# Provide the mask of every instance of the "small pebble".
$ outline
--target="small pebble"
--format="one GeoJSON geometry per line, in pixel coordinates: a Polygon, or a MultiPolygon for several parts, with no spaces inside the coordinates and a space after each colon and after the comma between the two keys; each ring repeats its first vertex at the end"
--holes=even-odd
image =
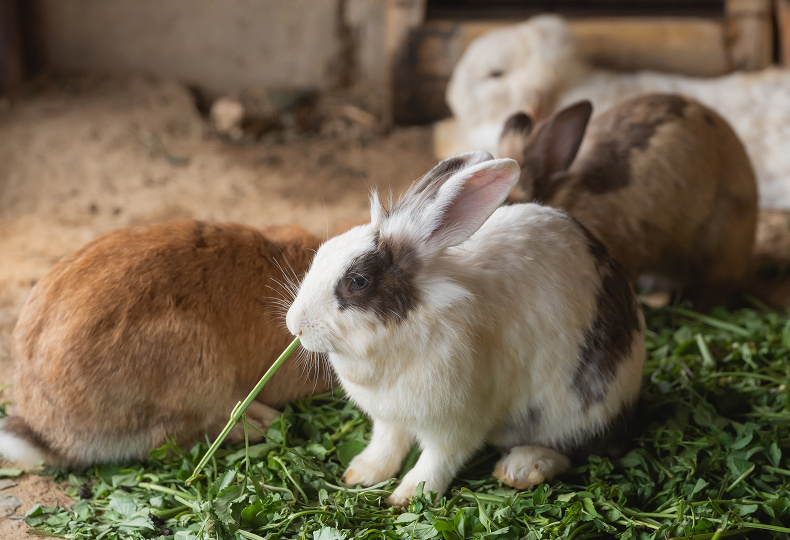
{"type": "Polygon", "coordinates": [[[92,490],[89,484],[86,483],[81,486],[78,491],[78,495],[80,499],[90,499],[92,496],[92,490]]]}

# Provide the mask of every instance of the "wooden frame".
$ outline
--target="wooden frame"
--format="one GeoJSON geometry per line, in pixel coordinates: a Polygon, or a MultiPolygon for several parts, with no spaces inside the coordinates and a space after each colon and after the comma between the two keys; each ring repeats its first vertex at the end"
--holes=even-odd
{"type": "MultiPolygon", "coordinates": [[[[592,17],[571,19],[571,27],[591,62],[599,66],[625,70],[650,69],[700,76],[720,75],[736,70],[754,70],[766,68],[773,60],[773,16],[771,0],[726,0],[724,15],[712,17],[592,17]]],[[[407,0],[409,16],[387,22],[391,38],[404,40],[397,44],[389,43],[392,89],[388,91],[391,114],[386,116],[402,124],[424,123],[445,117],[450,113],[444,101],[444,90],[457,60],[471,41],[484,32],[516,21],[479,21],[421,20],[419,15],[427,9],[423,0],[411,3],[407,0]]],[[[780,21],[780,36],[789,34],[790,0],[776,0],[779,12],[784,13],[784,27],[780,21]]],[[[790,47],[785,36],[784,43],[786,61],[790,61],[790,47]]]]}

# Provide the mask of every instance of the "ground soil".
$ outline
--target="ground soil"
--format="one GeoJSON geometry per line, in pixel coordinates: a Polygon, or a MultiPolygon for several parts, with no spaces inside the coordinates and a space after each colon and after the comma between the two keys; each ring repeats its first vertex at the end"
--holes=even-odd
{"type": "MultiPolygon", "coordinates": [[[[13,100],[0,101],[0,388],[9,384],[13,373],[10,352],[12,327],[32,284],[49,270],[59,258],[101,234],[120,227],[182,217],[235,222],[259,226],[297,222],[321,237],[336,233],[367,219],[368,191],[372,187],[397,193],[434,164],[430,128],[399,128],[385,134],[337,134],[330,137],[317,136],[280,143],[234,144],[212,135],[206,121],[198,114],[191,93],[178,83],[140,78],[123,79],[83,78],[52,83],[13,100]]],[[[0,484],[0,499],[22,503],[6,518],[0,505],[0,538],[7,540],[26,537],[23,516],[36,502],[48,505],[68,503],[68,497],[47,477],[27,474],[0,484]]],[[[774,215],[761,232],[763,251],[780,250],[790,255],[786,218],[774,215]]],[[[12,389],[6,388],[0,400],[13,399],[12,389]]]]}

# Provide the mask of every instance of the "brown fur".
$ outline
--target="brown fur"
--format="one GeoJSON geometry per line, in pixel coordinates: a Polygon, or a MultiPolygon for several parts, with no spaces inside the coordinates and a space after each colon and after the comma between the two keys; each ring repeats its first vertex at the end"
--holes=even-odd
{"type": "MultiPolygon", "coordinates": [[[[336,285],[335,294],[340,310],[352,308],[374,312],[382,324],[397,324],[403,322],[411,311],[419,305],[417,289],[414,284],[414,277],[419,266],[416,260],[407,249],[394,250],[390,243],[378,237],[376,248],[354,260],[336,285]],[[356,291],[351,289],[351,281],[358,276],[364,277],[370,283],[366,288],[356,291]]],[[[396,244],[396,248],[403,246],[396,244]]]]}
{"type": "MultiPolygon", "coordinates": [[[[27,437],[63,465],[79,465],[142,456],[174,434],[182,445],[217,433],[238,401],[243,398],[292,339],[284,326],[284,308],[277,307],[274,298],[285,296],[278,282],[304,274],[320,241],[299,227],[278,227],[262,231],[233,224],[210,224],[188,220],[120,230],[102,236],[62,260],[34,287],[14,329],[15,391],[16,402],[14,423],[24,422],[34,437],[27,437]]],[[[331,386],[331,376],[320,368],[306,369],[294,358],[287,360],[259,395],[258,400],[273,407],[331,386]]]]}
{"type": "Polygon", "coordinates": [[[546,185],[546,204],[564,209],[600,238],[633,279],[645,274],[668,278],[673,285],[729,290],[739,284],[747,267],[754,243],[757,211],[757,191],[754,173],[741,141],[727,123],[719,115],[694,100],[672,94],[649,94],[623,101],[602,114],[574,136],[584,139],[570,168],[536,168],[533,163],[545,163],[545,145],[538,137],[543,131],[540,126],[516,142],[517,132],[504,132],[500,144],[501,157],[513,157],[522,165],[521,188],[525,194],[521,201],[532,200],[536,185],[546,185]]]}

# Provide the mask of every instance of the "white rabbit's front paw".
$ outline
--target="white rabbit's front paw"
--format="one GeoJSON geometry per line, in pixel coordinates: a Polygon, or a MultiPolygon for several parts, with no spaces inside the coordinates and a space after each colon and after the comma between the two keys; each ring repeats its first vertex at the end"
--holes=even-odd
{"type": "Polygon", "coordinates": [[[493,475],[507,485],[520,489],[529,489],[545,481],[566,470],[570,467],[570,459],[563,455],[551,449],[539,446],[522,446],[514,448],[496,463],[493,475]]]}
{"type": "Polygon", "coordinates": [[[366,487],[374,485],[393,477],[397,474],[399,463],[394,466],[380,456],[366,456],[367,452],[362,452],[352,460],[344,474],[344,482],[348,485],[361,485],[366,487]]]}
{"type": "Polygon", "coordinates": [[[404,507],[408,506],[410,499],[414,496],[417,485],[411,482],[402,482],[387,500],[387,503],[392,506],[404,507]]]}
{"type": "Polygon", "coordinates": [[[441,467],[425,469],[419,462],[412,470],[404,476],[400,484],[397,488],[387,500],[388,504],[395,506],[407,506],[409,502],[415,495],[416,489],[421,482],[424,482],[422,493],[427,494],[432,493],[439,498],[444,494],[453,476],[454,471],[445,469],[441,467]]]}

